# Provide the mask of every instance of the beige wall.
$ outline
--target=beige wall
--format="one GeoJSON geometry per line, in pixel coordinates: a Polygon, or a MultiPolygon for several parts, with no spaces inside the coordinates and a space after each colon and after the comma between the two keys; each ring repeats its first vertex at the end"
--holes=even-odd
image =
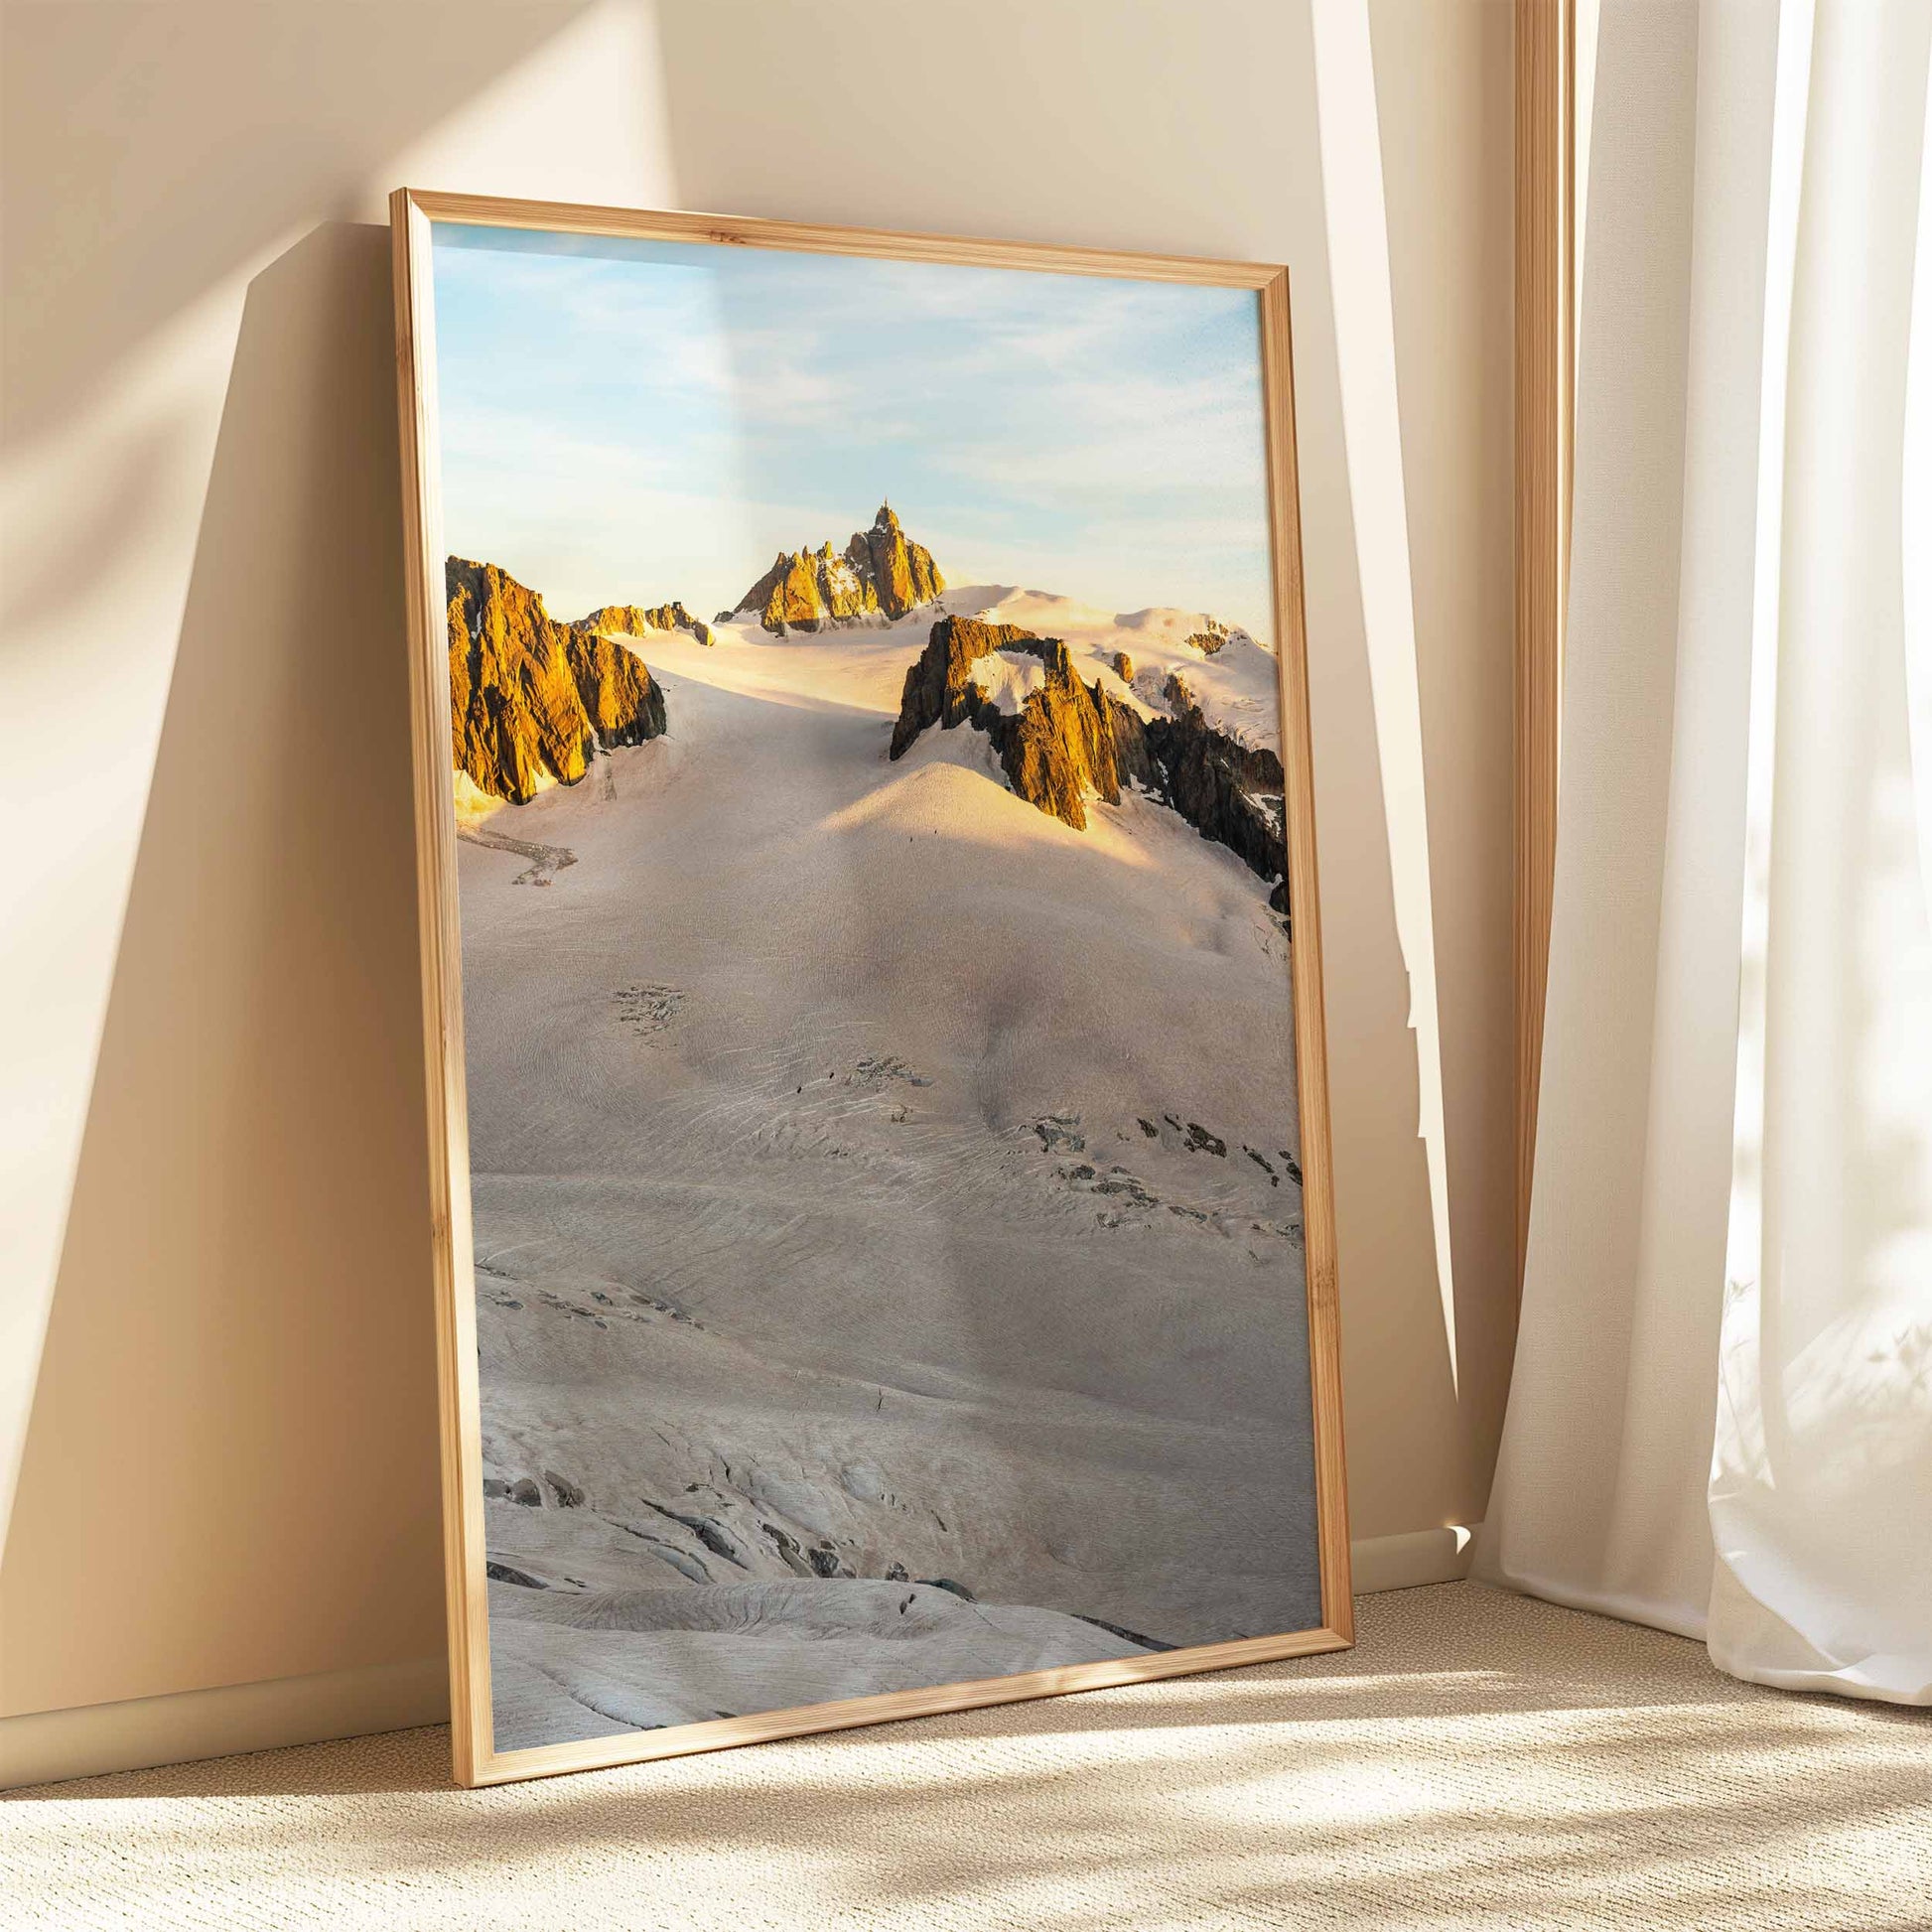
{"type": "Polygon", "coordinates": [[[1310,4],[937,0],[891,15],[845,0],[336,6],[182,0],[168,6],[74,3],[4,7],[5,639],[0,674],[12,878],[0,961],[0,1499],[18,1453],[19,1490],[0,1568],[0,1716],[433,1659],[442,1644],[399,563],[382,191],[417,185],[1278,259],[1292,266],[1355,1536],[1390,1537],[1480,1515],[1508,1352],[1508,13],[1501,5],[1373,0],[1428,804],[1458,1350],[1447,1348],[1362,615],[1331,312],[1310,4]]]}

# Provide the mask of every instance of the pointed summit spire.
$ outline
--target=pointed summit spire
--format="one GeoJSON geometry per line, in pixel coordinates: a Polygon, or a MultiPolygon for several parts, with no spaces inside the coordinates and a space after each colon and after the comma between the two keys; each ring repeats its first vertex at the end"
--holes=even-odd
{"type": "Polygon", "coordinates": [[[829,542],[791,554],[780,552],[770,569],[747,593],[736,609],[757,612],[762,627],[780,634],[881,618],[893,622],[941,595],[946,582],[927,549],[906,537],[889,498],[882,502],[871,528],[853,533],[841,557],[829,542]]]}

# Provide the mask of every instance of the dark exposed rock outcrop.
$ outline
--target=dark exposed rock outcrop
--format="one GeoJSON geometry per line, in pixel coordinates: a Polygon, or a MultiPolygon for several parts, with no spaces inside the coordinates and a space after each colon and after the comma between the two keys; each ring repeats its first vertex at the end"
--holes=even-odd
{"type": "Polygon", "coordinates": [[[665,730],[664,696],[642,660],[613,638],[553,621],[544,610],[541,597],[491,565],[452,557],[446,564],[454,766],[490,795],[521,804],[534,796],[543,771],[568,784],[581,779],[595,751],[647,741],[665,730]]]}
{"type": "Polygon", "coordinates": [[[682,628],[691,631],[699,643],[708,646],[713,642],[711,627],[693,617],[679,601],[654,607],[619,606],[602,607],[574,622],[571,628],[604,635],[641,636],[682,628]]]}
{"type": "MultiPolygon", "coordinates": [[[[1166,799],[1206,837],[1225,845],[1264,879],[1286,881],[1285,790],[1281,759],[1271,750],[1246,746],[1209,725],[1184,680],[1171,673],[1164,693],[1172,715],[1147,720],[1144,729],[1149,747],[1160,766],[1166,799]]],[[[1287,911],[1285,883],[1271,900],[1278,910],[1287,911]]]]}
{"type": "MultiPolygon", "coordinates": [[[[933,626],[925,648],[906,673],[889,756],[898,759],[926,728],[975,724],[991,739],[1015,793],[1078,830],[1086,827],[1085,797],[1090,793],[1117,804],[1123,784],[1138,780],[1209,838],[1228,847],[1263,879],[1286,882],[1284,771],[1275,752],[1243,744],[1210,725],[1182,679],[1171,675],[1164,694],[1172,713],[1143,720],[1136,709],[1109,695],[1098,678],[1084,686],[1075,674],[1065,644],[1014,626],[949,616],[933,626]],[[972,666],[995,651],[1034,657],[1044,667],[1043,682],[1027,694],[1017,713],[1007,713],[981,690],[972,666]]],[[[1270,898],[1277,911],[1288,911],[1285,882],[1270,898]]]]}
{"type": "Polygon", "coordinates": [[[1252,642],[1247,632],[1238,628],[1232,629],[1209,615],[1204,620],[1202,628],[1191,633],[1183,641],[1183,647],[1195,649],[1205,656],[1214,656],[1234,638],[1252,642]]]}
{"type": "Polygon", "coordinates": [[[928,550],[906,537],[890,505],[882,505],[870,530],[853,534],[841,555],[827,542],[818,549],[778,554],[769,570],[748,591],[737,609],[756,613],[763,628],[780,634],[793,628],[809,632],[875,616],[894,621],[938,596],[946,585],[928,550]]]}

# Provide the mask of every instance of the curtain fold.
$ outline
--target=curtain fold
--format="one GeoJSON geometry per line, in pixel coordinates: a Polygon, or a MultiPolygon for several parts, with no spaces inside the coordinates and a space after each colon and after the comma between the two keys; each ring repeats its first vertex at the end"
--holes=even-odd
{"type": "Polygon", "coordinates": [[[1672,6],[1603,0],[1599,24],[1580,345],[1572,572],[1555,905],[1535,1182],[1515,1379],[1475,1574],[1558,1600],[1706,1637],[1721,1667],[1761,1682],[1932,1703],[1932,730],[1923,618],[1925,364],[1932,273],[1922,242],[1931,9],[1921,0],[1717,0],[1672,6]]]}

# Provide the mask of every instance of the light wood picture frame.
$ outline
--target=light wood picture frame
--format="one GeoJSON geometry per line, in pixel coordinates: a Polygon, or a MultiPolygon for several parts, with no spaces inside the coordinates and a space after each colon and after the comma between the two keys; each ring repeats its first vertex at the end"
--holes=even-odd
{"type": "Polygon", "coordinates": [[[1287,271],[1275,266],[401,191],[392,200],[454,1763],[473,1786],[1298,1656],[1352,1642],[1323,1016],[1287,271]],[[839,471],[917,451],[850,510],[851,543],[742,555],[740,603],[692,612],[720,523],[750,543],[764,492],[825,518],[839,471]],[[1153,505],[1135,531],[1059,513],[1056,488],[1106,502],[1123,478],[1153,505]],[[1016,589],[1039,558],[1117,559],[1118,580],[1016,589]],[[948,546],[986,556],[1024,523],[1016,571],[962,591],[948,546]],[[1166,557],[1183,601],[1108,613],[1071,595],[1129,601],[1166,557]],[[997,418],[1021,425],[1022,491],[973,436],[997,418]],[[948,537],[919,517],[961,476],[948,537]],[[1148,455],[1203,467],[1168,485],[1148,455]],[[1039,453],[1064,428],[1065,483],[1039,453]]]}

